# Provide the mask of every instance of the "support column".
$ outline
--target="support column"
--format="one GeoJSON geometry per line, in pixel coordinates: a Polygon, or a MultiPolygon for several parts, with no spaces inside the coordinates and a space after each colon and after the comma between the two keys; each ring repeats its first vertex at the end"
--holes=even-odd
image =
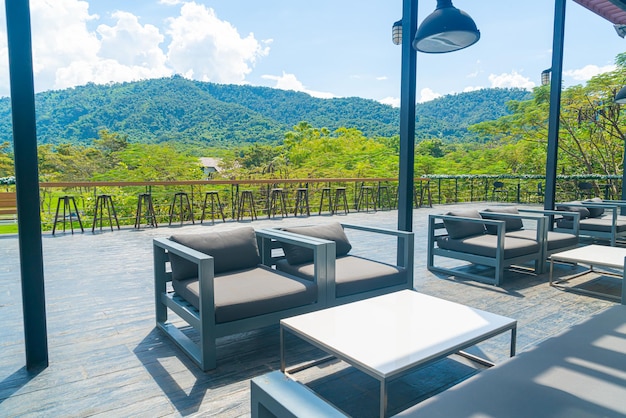
{"type": "Polygon", "coordinates": [[[26,366],[29,371],[48,367],[48,353],[42,244],[40,215],[37,147],[34,90],[30,14],[28,0],[5,0],[7,27],[14,151],[21,277],[25,340],[26,366]]]}
{"type": "Polygon", "coordinates": [[[550,89],[550,101],[548,131],[548,140],[546,170],[546,181],[544,207],[547,210],[553,210],[555,204],[558,151],[558,142],[561,92],[562,78],[562,69],[564,42],[564,35],[566,4],[566,0],[556,0],[555,5],[553,43],[552,66],[552,79],[550,89]]]}
{"type": "Polygon", "coordinates": [[[413,213],[414,166],[415,132],[416,82],[416,52],[411,45],[417,29],[417,18],[418,0],[403,0],[402,29],[401,91],[400,104],[400,137],[398,211],[398,229],[404,231],[412,231],[413,213]]]}

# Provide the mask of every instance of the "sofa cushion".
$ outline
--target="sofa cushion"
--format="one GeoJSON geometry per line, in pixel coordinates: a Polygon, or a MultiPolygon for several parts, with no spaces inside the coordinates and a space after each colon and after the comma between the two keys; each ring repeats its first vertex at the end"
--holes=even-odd
{"type": "MultiPolygon", "coordinates": [[[[313,282],[290,276],[284,273],[262,266],[226,273],[216,276],[214,280],[215,318],[217,323],[223,323],[270,313],[314,303],[317,299],[317,285],[313,282]]],[[[199,310],[199,285],[197,278],[172,281],[175,292],[194,306],[199,310]]]]}
{"type": "MultiPolygon", "coordinates": [[[[250,227],[242,227],[234,230],[201,234],[174,235],[169,238],[173,241],[214,257],[214,274],[255,267],[261,262],[254,229],[250,227]]],[[[197,265],[174,254],[169,254],[172,272],[172,278],[176,280],[182,280],[190,278],[198,278],[197,265]]]]}
{"type": "MultiPolygon", "coordinates": [[[[343,257],[337,258],[335,266],[335,297],[341,297],[405,283],[407,279],[407,273],[406,269],[374,261],[360,257],[347,255],[343,257]]],[[[298,265],[289,264],[286,260],[281,260],[277,262],[277,269],[281,270],[287,273],[310,280],[314,278],[314,265],[310,263],[298,265]]]]}
{"type": "MultiPolygon", "coordinates": [[[[483,213],[482,216],[485,219],[505,220],[505,229],[507,232],[521,230],[523,227],[523,222],[521,218],[501,218],[496,215],[493,216],[483,213]]],[[[517,207],[495,207],[493,208],[486,208],[484,212],[498,213],[513,214],[519,214],[517,207]]],[[[497,234],[497,226],[485,224],[488,233],[493,234],[497,234]]]]}
{"type": "MultiPolygon", "coordinates": [[[[581,201],[576,201],[570,202],[560,203],[556,205],[556,210],[561,211],[576,212],[580,213],[580,219],[587,219],[590,215],[589,209],[583,206],[581,201]]],[[[572,220],[572,217],[563,216],[566,219],[572,220]]]]}
{"type": "MultiPolygon", "coordinates": [[[[486,234],[479,236],[468,237],[461,239],[450,239],[450,237],[441,237],[437,239],[437,243],[440,248],[460,252],[488,257],[495,258],[498,241],[497,236],[486,234]]],[[[540,245],[537,241],[523,238],[506,237],[504,241],[504,258],[505,260],[539,252],[540,245]]]]}
{"type": "MultiPolygon", "coordinates": [[[[460,221],[444,219],[444,225],[450,238],[454,239],[458,239],[485,233],[485,227],[483,223],[464,221],[460,221]]],[[[477,210],[459,210],[457,211],[450,211],[444,215],[461,217],[483,219],[477,210]]]]}
{"type": "MultiPolygon", "coordinates": [[[[578,236],[573,234],[560,232],[548,231],[547,234],[547,250],[552,251],[558,249],[576,246],[579,242],[578,236]]],[[[519,238],[536,240],[537,230],[519,230],[507,233],[506,236],[509,237],[519,238]]]]}
{"type": "MultiPolygon", "coordinates": [[[[309,226],[283,228],[284,231],[332,241],[336,242],[336,257],[340,257],[346,255],[352,248],[352,247],[340,223],[336,222],[328,224],[309,226]]],[[[314,257],[312,249],[306,248],[291,244],[281,243],[282,248],[289,263],[295,265],[312,262],[314,257]]]]}
{"type": "MultiPolygon", "coordinates": [[[[586,206],[589,211],[589,217],[592,218],[597,218],[601,217],[604,213],[604,208],[600,207],[590,207],[586,206]]],[[[588,203],[598,204],[599,203],[603,203],[602,199],[598,197],[590,199],[589,199],[582,201],[583,204],[588,203]]]]}

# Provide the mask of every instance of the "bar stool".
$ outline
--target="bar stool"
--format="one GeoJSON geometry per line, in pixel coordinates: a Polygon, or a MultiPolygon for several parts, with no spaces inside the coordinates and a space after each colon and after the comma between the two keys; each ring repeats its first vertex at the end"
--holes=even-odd
{"type": "Polygon", "coordinates": [[[321,198],[319,207],[319,211],[318,215],[321,215],[324,202],[324,198],[326,195],[328,202],[328,210],[330,214],[334,214],[332,203],[331,188],[329,187],[323,187],[321,193],[321,198]]]}
{"type": "Polygon", "coordinates": [[[247,201],[248,204],[248,211],[250,215],[251,220],[257,219],[255,207],[253,194],[251,190],[243,190],[241,194],[238,207],[237,216],[237,222],[244,216],[245,212],[245,207],[247,201]]]}
{"type": "Polygon", "coordinates": [[[182,227],[185,218],[192,221],[192,224],[195,224],[193,213],[188,195],[186,192],[176,192],[170,207],[169,218],[169,225],[171,226],[173,218],[176,214],[175,215],[176,202],[178,201],[179,216],[180,220],[180,224],[182,227]]]}
{"type": "Polygon", "coordinates": [[[335,196],[333,209],[333,213],[337,213],[338,211],[338,205],[341,203],[339,202],[343,203],[343,208],[344,214],[348,214],[349,212],[348,204],[347,200],[346,189],[345,187],[337,187],[335,190],[335,196]]]}
{"type": "Polygon", "coordinates": [[[103,222],[104,214],[104,210],[106,209],[111,230],[113,232],[113,218],[119,231],[120,227],[119,223],[111,195],[101,194],[96,197],[96,202],[95,206],[94,219],[92,227],[92,234],[94,231],[99,219],[100,231],[102,231],[103,222]]]}
{"type": "Polygon", "coordinates": [[[205,193],[204,203],[203,201],[201,218],[200,223],[202,224],[205,216],[205,212],[207,207],[207,203],[209,198],[211,199],[211,214],[212,224],[214,224],[215,208],[216,203],[224,223],[225,221],[225,217],[222,206],[220,200],[218,191],[209,191],[205,193]]]}
{"type": "Polygon", "coordinates": [[[56,210],[52,231],[52,235],[54,235],[56,231],[56,227],[59,219],[59,212],[61,207],[63,208],[62,211],[63,215],[62,217],[63,229],[64,234],[66,230],[66,220],[69,215],[69,222],[72,234],[74,233],[73,222],[73,217],[75,216],[80,226],[81,232],[84,232],[84,230],[80,216],[74,197],[67,195],[63,196],[59,197],[56,210]],[[72,211],[72,206],[73,204],[74,211],[72,211]]]}
{"type": "Polygon", "coordinates": [[[365,202],[365,211],[369,213],[370,206],[370,202],[373,206],[374,211],[378,210],[376,206],[376,201],[373,188],[372,186],[361,185],[359,195],[357,201],[357,205],[356,210],[361,211],[362,204],[365,202]]]}
{"type": "Polygon", "coordinates": [[[295,203],[294,216],[298,216],[298,210],[302,216],[304,213],[304,209],[306,209],[306,216],[310,216],[310,211],[308,195],[308,188],[296,188],[296,199],[295,203]]]}
{"type": "Polygon", "coordinates": [[[285,194],[283,188],[272,188],[270,191],[270,200],[268,210],[268,219],[276,215],[277,203],[280,208],[281,214],[284,217],[288,217],[288,213],[287,208],[285,194]]]}
{"type": "Polygon", "coordinates": [[[146,224],[156,228],[158,227],[156,216],[153,205],[152,199],[150,193],[143,193],[138,195],[138,201],[135,219],[134,227],[137,229],[141,228],[141,218],[145,216],[146,224]]]}
{"type": "Polygon", "coordinates": [[[392,207],[391,199],[387,185],[380,185],[379,183],[377,193],[377,202],[379,210],[390,210],[392,207]]]}

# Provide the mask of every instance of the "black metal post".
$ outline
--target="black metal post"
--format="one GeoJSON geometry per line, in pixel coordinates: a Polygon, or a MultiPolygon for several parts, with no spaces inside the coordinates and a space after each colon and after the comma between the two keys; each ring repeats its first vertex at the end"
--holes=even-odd
{"type": "Polygon", "coordinates": [[[566,0],[555,0],[555,7],[553,41],[552,68],[552,79],[550,89],[550,100],[548,132],[548,140],[546,170],[546,184],[545,191],[544,208],[548,210],[554,209],[556,190],[556,183],[558,152],[558,140],[561,92],[562,76],[562,69],[564,42],[565,15],[566,7],[566,0]]]}
{"type": "Polygon", "coordinates": [[[400,135],[398,215],[398,229],[404,231],[412,231],[413,213],[414,169],[415,126],[416,88],[416,52],[411,45],[417,29],[418,0],[403,0],[402,29],[401,89],[400,104],[400,135]]]}
{"type": "Polygon", "coordinates": [[[48,353],[42,244],[39,205],[39,192],[37,146],[33,72],[30,16],[28,0],[5,0],[7,28],[14,148],[20,261],[25,341],[26,367],[30,370],[48,367],[48,353]]]}

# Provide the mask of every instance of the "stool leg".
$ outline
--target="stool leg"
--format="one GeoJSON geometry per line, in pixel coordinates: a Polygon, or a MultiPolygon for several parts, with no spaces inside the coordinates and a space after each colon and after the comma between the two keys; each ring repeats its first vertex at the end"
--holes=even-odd
{"type": "MultiPolygon", "coordinates": [[[[84,232],[84,230],[78,209],[77,210],[77,205],[74,198],[70,197],[68,200],[72,199],[70,200],[73,204],[77,219],[79,223],[80,229],[81,227],[81,232],[84,232]]],[[[73,235],[73,233],[72,214],[70,207],[70,224],[73,235]]],[[[69,203],[68,206],[69,208],[69,203]]]]}
{"type": "Polygon", "coordinates": [[[61,197],[59,197],[55,214],[53,225],[52,235],[56,234],[55,233],[58,220],[58,217],[60,205],[63,198],[61,197]]]}
{"type": "Polygon", "coordinates": [[[100,230],[102,230],[102,217],[101,200],[101,196],[97,196],[95,205],[94,218],[92,226],[92,233],[94,233],[98,218],[98,213],[100,209],[100,230]]]}
{"type": "Polygon", "coordinates": [[[220,213],[222,217],[223,222],[225,223],[225,217],[222,206],[220,201],[219,194],[216,194],[215,197],[217,200],[217,204],[220,211],[220,213]]]}
{"type": "MultiPolygon", "coordinates": [[[[194,215],[193,217],[193,212],[190,201],[190,200],[187,194],[183,195],[185,197],[187,210],[191,221],[192,221],[192,224],[195,224],[194,215]]],[[[181,201],[182,203],[182,198],[181,201]]]]}
{"type": "Polygon", "coordinates": [[[112,213],[116,223],[117,229],[120,230],[120,227],[116,212],[113,201],[111,196],[108,196],[107,200],[109,207],[109,219],[111,227],[111,230],[113,230],[113,224],[111,218],[111,213],[112,213]]]}
{"type": "MultiPolygon", "coordinates": [[[[205,196],[203,204],[201,216],[200,223],[202,224],[204,220],[205,214],[205,210],[207,205],[207,201],[209,196],[209,193],[206,193],[205,196]]],[[[212,205],[213,203],[213,198],[212,200],[212,205]]],[[[211,223],[214,224],[214,223],[215,222],[211,223]]],[[[213,210],[213,205],[212,208],[213,210]]],[[[211,196],[212,198],[212,195],[211,196]]]]}
{"type": "Polygon", "coordinates": [[[154,210],[153,201],[152,203],[151,195],[148,195],[145,197],[148,203],[147,205],[148,213],[149,211],[151,225],[156,228],[158,227],[158,223],[156,218],[156,214],[154,210]]]}

